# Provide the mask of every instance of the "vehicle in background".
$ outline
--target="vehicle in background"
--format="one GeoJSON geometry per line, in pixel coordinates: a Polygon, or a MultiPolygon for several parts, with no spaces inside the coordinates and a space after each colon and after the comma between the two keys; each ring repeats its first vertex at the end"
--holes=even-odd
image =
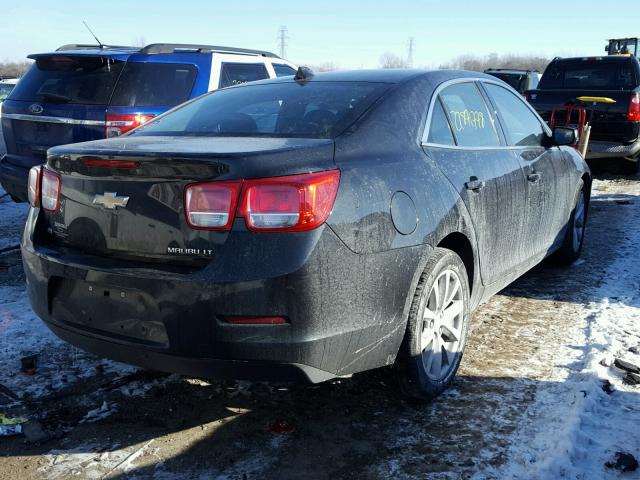
{"type": "Polygon", "coordinates": [[[522,94],[526,91],[537,88],[541,75],[537,70],[505,69],[487,69],[484,73],[494,76],[504,81],[517,91],[522,94]]]}
{"type": "MultiPolygon", "coordinates": [[[[2,113],[1,105],[6,98],[7,98],[18,82],[19,78],[4,78],[0,77],[0,118],[2,113]]],[[[0,136],[2,128],[0,124],[0,136]]]]}
{"type": "Polygon", "coordinates": [[[256,50],[203,45],[169,44],[151,44],[142,48],[132,47],[81,45],[64,45],[54,52],[29,55],[35,62],[2,105],[3,116],[2,123],[7,152],[0,162],[0,181],[5,190],[17,201],[27,201],[27,173],[32,166],[44,163],[47,149],[58,145],[93,140],[120,135],[140,125],[149,119],[185,101],[210,91],[251,81],[295,74],[296,69],[292,64],[272,53],[256,50]]]}
{"type": "Polygon", "coordinates": [[[517,92],[492,76],[471,72],[396,70],[339,72],[311,75],[303,69],[293,78],[268,80],[212,92],[156,118],[125,137],[50,148],[46,165],[30,170],[30,210],[21,242],[26,286],[34,310],[60,338],[99,355],[149,368],[212,378],[324,381],[331,378],[394,364],[407,394],[432,399],[452,382],[461,360],[471,310],[551,254],[561,264],[573,263],[581,254],[592,176],[577,150],[563,146],[575,142],[574,129],[550,129],[517,92]]]}
{"type": "Polygon", "coordinates": [[[613,39],[609,39],[608,43],[605,47],[605,51],[610,55],[632,55],[640,58],[640,38],[636,37],[631,37],[629,38],[613,39]]]}
{"type": "Polygon", "coordinates": [[[579,102],[581,98],[595,97],[598,101],[583,103],[589,113],[588,120],[591,127],[591,132],[586,158],[591,159],[621,157],[627,160],[627,171],[635,173],[638,169],[640,153],[640,63],[637,57],[629,55],[613,55],[600,57],[556,58],[547,67],[537,89],[526,92],[526,97],[545,121],[549,122],[554,108],[579,102]]]}

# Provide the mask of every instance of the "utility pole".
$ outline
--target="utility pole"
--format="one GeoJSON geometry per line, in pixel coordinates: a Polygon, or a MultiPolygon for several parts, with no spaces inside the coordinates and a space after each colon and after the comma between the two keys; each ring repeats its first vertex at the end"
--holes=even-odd
{"type": "Polygon", "coordinates": [[[287,42],[289,38],[288,35],[288,30],[286,26],[281,26],[279,29],[278,37],[279,49],[280,57],[285,58],[286,56],[286,52],[287,42]]]}
{"type": "Polygon", "coordinates": [[[414,41],[414,37],[410,37],[408,41],[408,47],[407,64],[409,67],[413,67],[413,59],[414,41]]]}

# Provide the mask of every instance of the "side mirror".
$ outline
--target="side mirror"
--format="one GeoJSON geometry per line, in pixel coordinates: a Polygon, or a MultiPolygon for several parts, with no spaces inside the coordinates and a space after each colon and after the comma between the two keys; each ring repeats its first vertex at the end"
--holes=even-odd
{"type": "Polygon", "coordinates": [[[572,128],[562,127],[556,127],[553,129],[552,140],[553,144],[558,146],[569,145],[575,145],[578,139],[578,135],[576,130],[572,128]]]}

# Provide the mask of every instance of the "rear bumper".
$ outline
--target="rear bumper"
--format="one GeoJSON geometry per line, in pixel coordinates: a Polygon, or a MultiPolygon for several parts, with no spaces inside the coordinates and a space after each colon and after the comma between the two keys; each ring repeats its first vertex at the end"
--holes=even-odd
{"type": "Polygon", "coordinates": [[[393,363],[404,334],[408,304],[416,268],[425,250],[422,246],[369,255],[360,255],[348,250],[328,226],[310,233],[308,252],[298,255],[291,246],[280,246],[278,251],[261,251],[260,278],[232,278],[229,272],[206,268],[190,273],[175,273],[132,264],[127,268],[116,260],[66,252],[33,244],[33,232],[37,222],[37,209],[31,209],[23,237],[22,250],[28,293],[34,310],[59,337],[97,355],[151,369],[204,377],[261,380],[320,381],[393,363]],[[285,316],[290,322],[284,325],[233,325],[225,322],[223,317],[236,315],[285,316]],[[297,265],[274,262],[270,255],[300,258],[297,265]]]}
{"type": "Polygon", "coordinates": [[[640,138],[629,145],[623,145],[619,143],[598,141],[589,141],[588,150],[586,155],[586,159],[610,158],[619,157],[634,157],[640,153],[640,138]]]}
{"type": "Polygon", "coordinates": [[[5,191],[10,194],[13,198],[17,199],[23,202],[27,202],[27,186],[29,169],[12,164],[7,159],[6,155],[0,158],[0,182],[5,191]]]}
{"type": "Polygon", "coordinates": [[[218,379],[241,380],[281,381],[307,383],[317,383],[336,377],[332,373],[320,370],[310,366],[296,363],[280,363],[268,361],[253,361],[225,359],[186,357],[110,342],[66,328],[56,323],[46,322],[47,326],[60,338],[84,350],[106,358],[125,363],[159,371],[176,372],[185,375],[197,377],[214,377],[218,379]]]}

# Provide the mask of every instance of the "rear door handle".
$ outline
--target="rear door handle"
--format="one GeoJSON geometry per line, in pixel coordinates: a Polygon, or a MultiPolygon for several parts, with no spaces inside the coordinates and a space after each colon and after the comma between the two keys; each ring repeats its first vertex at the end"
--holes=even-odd
{"type": "Polygon", "coordinates": [[[535,172],[527,175],[527,180],[532,183],[535,183],[539,181],[541,177],[541,174],[536,172],[535,172]]]}
{"type": "Polygon", "coordinates": [[[475,177],[471,177],[470,181],[466,182],[465,184],[465,188],[469,190],[475,191],[479,191],[480,189],[484,188],[485,184],[485,182],[480,180],[475,177]]]}

